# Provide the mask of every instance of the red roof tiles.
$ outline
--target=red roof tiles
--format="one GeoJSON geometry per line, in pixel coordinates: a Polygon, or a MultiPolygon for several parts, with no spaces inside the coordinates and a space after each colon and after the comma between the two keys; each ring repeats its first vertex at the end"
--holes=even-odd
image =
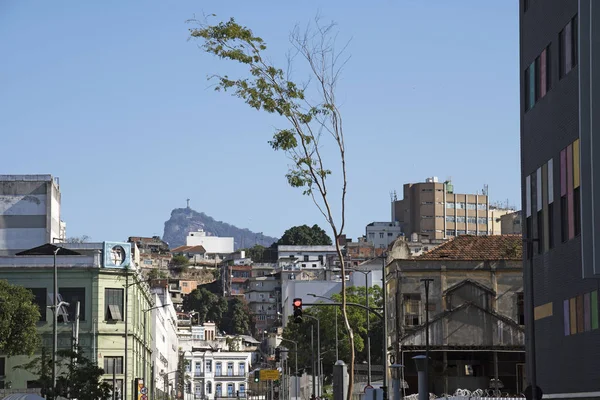
{"type": "Polygon", "coordinates": [[[497,235],[483,236],[461,235],[415,258],[417,260],[440,260],[444,259],[459,260],[522,260],[522,235],[497,235]]]}

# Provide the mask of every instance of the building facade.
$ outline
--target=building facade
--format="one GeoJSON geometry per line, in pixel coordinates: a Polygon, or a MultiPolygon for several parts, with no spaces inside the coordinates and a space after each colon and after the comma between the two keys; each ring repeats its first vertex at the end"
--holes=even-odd
{"type": "Polygon", "coordinates": [[[58,180],[49,175],[0,175],[0,256],[12,255],[18,252],[45,244],[63,241],[65,237],[64,225],[61,221],[61,196],[58,180]]]}
{"type": "Polygon", "coordinates": [[[590,0],[556,0],[534,1],[520,0],[520,7],[521,182],[524,224],[523,235],[528,246],[524,260],[526,287],[526,308],[535,310],[528,314],[528,365],[536,367],[536,375],[529,370],[531,380],[535,379],[544,394],[556,399],[587,398],[600,398],[600,382],[597,378],[600,362],[598,343],[600,339],[598,292],[595,253],[598,236],[594,233],[599,222],[594,211],[597,201],[593,158],[595,150],[592,140],[594,117],[599,113],[594,108],[597,67],[594,63],[598,53],[594,51],[600,39],[600,32],[591,30],[596,18],[600,18],[599,11],[590,0]],[[535,347],[531,341],[535,336],[535,347]]]}
{"type": "MultiPolygon", "coordinates": [[[[63,244],[82,254],[75,256],[57,256],[59,294],[69,303],[67,321],[58,324],[58,349],[70,349],[72,345],[72,334],[76,302],[80,304],[79,329],[79,344],[86,355],[105,370],[104,380],[113,383],[113,369],[116,373],[117,391],[124,395],[122,400],[133,399],[133,382],[135,378],[146,378],[150,376],[151,364],[151,330],[145,328],[151,325],[149,316],[142,311],[152,307],[152,299],[148,288],[135,268],[130,268],[131,251],[129,243],[103,242],[104,243],[63,244]],[[125,351],[125,322],[127,318],[127,351],[125,351]],[[128,382],[126,392],[124,382],[128,382]]],[[[42,346],[51,354],[52,344],[53,312],[47,307],[53,303],[53,256],[7,256],[0,258],[0,279],[30,289],[41,312],[38,330],[42,337],[42,346]]],[[[26,371],[13,368],[31,361],[29,357],[19,356],[4,359],[5,371],[4,382],[10,381],[13,389],[35,388],[37,377],[26,371]]],[[[34,357],[41,355],[41,349],[34,357]]]]}
{"type": "Polygon", "coordinates": [[[445,393],[454,393],[456,389],[485,390],[494,388],[492,379],[501,382],[500,391],[504,394],[517,395],[525,389],[525,363],[522,261],[522,245],[520,236],[458,236],[423,255],[410,259],[396,259],[387,266],[388,290],[388,331],[397,362],[404,365],[405,379],[409,386],[408,393],[417,393],[417,373],[412,357],[423,354],[426,346],[425,331],[429,328],[429,343],[431,362],[429,391],[438,395],[445,393]],[[428,296],[423,279],[430,279],[428,296]],[[426,326],[426,309],[429,315],[429,324],[426,326]]]}
{"type": "Polygon", "coordinates": [[[501,234],[501,228],[499,219],[501,215],[513,211],[491,206],[487,194],[487,187],[485,187],[482,194],[462,194],[454,193],[454,186],[451,181],[439,182],[437,177],[430,177],[425,182],[404,184],[404,196],[402,200],[392,200],[392,221],[398,224],[406,236],[416,233],[421,237],[432,239],[448,239],[462,234],[476,235],[501,234]]]}
{"type": "Polygon", "coordinates": [[[234,252],[234,237],[225,237],[209,236],[202,229],[194,232],[189,232],[186,238],[186,246],[202,246],[208,254],[215,254],[226,255],[234,252]]]}
{"type": "Polygon", "coordinates": [[[373,222],[367,225],[365,236],[367,241],[373,244],[375,248],[385,249],[397,238],[403,235],[402,229],[399,222],[395,221],[396,222],[373,222]]]}
{"type": "Polygon", "coordinates": [[[279,318],[279,313],[281,310],[281,287],[280,274],[275,275],[255,277],[248,279],[248,288],[245,293],[245,299],[251,311],[255,317],[255,327],[257,332],[263,332],[273,326],[279,318]]]}

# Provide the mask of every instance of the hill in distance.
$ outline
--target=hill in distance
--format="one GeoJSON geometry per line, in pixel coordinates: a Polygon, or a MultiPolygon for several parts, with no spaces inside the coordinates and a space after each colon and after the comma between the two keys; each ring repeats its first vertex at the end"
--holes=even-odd
{"type": "Polygon", "coordinates": [[[189,232],[193,232],[202,229],[209,235],[223,237],[234,237],[234,249],[247,248],[259,244],[267,247],[278,240],[277,238],[266,236],[261,233],[256,233],[246,229],[242,229],[222,221],[218,221],[202,212],[198,212],[190,208],[177,208],[172,210],[170,219],[165,222],[163,235],[162,239],[168,243],[171,249],[186,244],[186,238],[189,232]]]}

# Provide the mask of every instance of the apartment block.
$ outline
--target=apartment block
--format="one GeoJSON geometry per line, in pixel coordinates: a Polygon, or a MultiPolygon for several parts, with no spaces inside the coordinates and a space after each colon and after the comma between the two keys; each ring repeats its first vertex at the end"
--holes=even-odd
{"type": "Polygon", "coordinates": [[[410,183],[404,185],[404,196],[402,200],[392,200],[392,221],[400,226],[403,233],[408,236],[416,232],[421,238],[434,239],[448,239],[460,235],[484,235],[501,234],[500,219],[501,215],[514,211],[491,206],[484,187],[483,194],[460,194],[454,192],[454,186],[451,181],[439,182],[437,177],[431,177],[420,183],[410,183]]]}

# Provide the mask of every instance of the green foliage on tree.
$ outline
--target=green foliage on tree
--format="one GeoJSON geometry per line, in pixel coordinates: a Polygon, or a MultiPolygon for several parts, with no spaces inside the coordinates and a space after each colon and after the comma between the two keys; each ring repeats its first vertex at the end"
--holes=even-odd
{"type": "Polygon", "coordinates": [[[215,322],[220,329],[228,334],[251,334],[254,329],[255,322],[247,304],[243,298],[233,297],[226,299],[210,291],[204,286],[194,290],[184,298],[183,305],[184,309],[188,312],[195,311],[194,321],[198,321],[199,324],[210,321],[215,322]]]}
{"type": "Polygon", "coordinates": [[[155,280],[164,279],[168,278],[168,273],[164,270],[162,270],[157,268],[153,268],[152,270],[151,268],[147,274],[147,278],[150,280],[155,280]]]}
{"type": "Polygon", "coordinates": [[[187,312],[195,311],[197,313],[193,318],[198,320],[199,323],[211,321],[219,324],[228,309],[228,304],[225,298],[219,296],[211,292],[203,287],[201,287],[194,290],[184,297],[183,306],[187,312]]]}
{"type": "MultiPolygon", "coordinates": [[[[112,384],[101,380],[104,373],[104,369],[100,368],[83,353],[80,348],[79,353],[71,350],[59,350],[57,353],[57,374],[56,395],[68,398],[75,398],[79,400],[109,400],[111,397],[112,384]]],[[[24,369],[38,377],[37,382],[42,388],[42,392],[46,394],[48,399],[55,398],[52,388],[52,357],[48,355],[48,350],[43,348],[41,357],[37,357],[26,364],[15,367],[17,369],[24,369]]]]}
{"type": "Polygon", "coordinates": [[[307,225],[295,226],[287,229],[277,243],[277,245],[301,245],[305,246],[326,245],[331,245],[332,241],[325,231],[315,224],[311,228],[307,225]]]}
{"type": "Polygon", "coordinates": [[[236,297],[231,297],[228,302],[228,309],[223,318],[220,327],[225,333],[234,335],[243,334],[251,335],[254,330],[255,324],[254,318],[250,310],[246,301],[242,298],[236,297]]]}
{"type": "Polygon", "coordinates": [[[33,354],[40,344],[40,337],[36,329],[36,325],[40,318],[40,312],[46,313],[46,310],[39,310],[37,305],[33,302],[34,298],[33,294],[25,288],[17,285],[11,285],[5,280],[0,280],[0,352],[8,356],[21,355],[29,355],[33,354]]]}
{"type": "MultiPolygon", "coordinates": [[[[321,354],[323,358],[324,374],[331,377],[332,367],[336,361],[335,356],[335,321],[337,312],[338,326],[338,350],[340,358],[348,364],[350,351],[346,330],[342,322],[341,313],[338,306],[318,306],[305,309],[304,313],[319,318],[320,324],[321,354]]],[[[312,320],[305,317],[303,324],[293,323],[291,319],[284,330],[283,337],[298,342],[299,359],[298,357],[299,369],[303,366],[309,370],[311,365],[311,355],[310,340],[312,320]]],[[[367,361],[367,318],[365,309],[348,305],[348,317],[353,330],[356,334],[354,341],[356,356],[356,363],[361,363],[367,361]]],[[[383,337],[383,323],[374,313],[370,313],[371,355],[372,364],[381,363],[382,352],[377,349],[382,349],[383,337]]],[[[346,292],[348,302],[366,305],[365,287],[347,287],[346,292]]],[[[375,309],[382,308],[382,292],[380,287],[374,286],[369,288],[369,307],[375,309]]],[[[336,294],[331,297],[336,302],[341,302],[341,294],[336,294]]],[[[316,347],[317,335],[315,323],[314,341],[316,347]]],[[[287,343],[283,343],[286,347],[293,348],[287,343]]]]}
{"type": "Polygon", "coordinates": [[[180,274],[188,271],[190,262],[189,263],[189,258],[183,255],[176,255],[171,259],[170,263],[171,269],[180,274]]]}

